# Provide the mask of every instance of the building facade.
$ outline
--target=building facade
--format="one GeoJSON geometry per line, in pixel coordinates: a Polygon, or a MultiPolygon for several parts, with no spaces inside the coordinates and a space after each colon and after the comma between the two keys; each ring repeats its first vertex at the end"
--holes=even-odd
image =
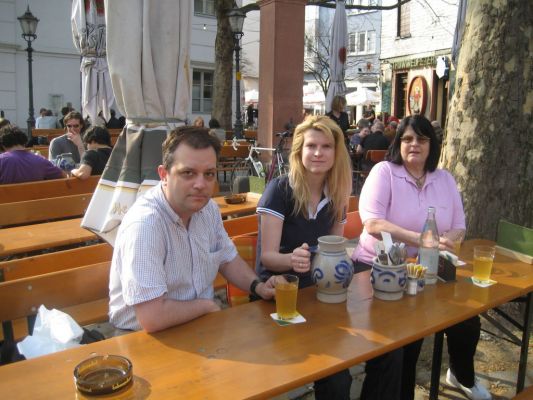
{"type": "MultiPolygon", "coordinates": [[[[380,67],[379,62],[381,27],[381,10],[356,10],[347,8],[348,45],[345,78],[347,93],[348,112],[352,121],[361,118],[364,110],[369,107],[379,108],[379,104],[362,104],[358,95],[365,91],[380,92],[379,81],[380,67]]],[[[328,85],[320,84],[320,74],[329,74],[329,49],[332,25],[335,9],[313,6],[307,6],[306,11],[306,41],[305,62],[306,68],[304,94],[304,105],[308,109],[312,107],[314,112],[325,112],[324,91],[328,85]],[[309,101],[306,105],[306,97],[309,101]]],[[[346,6],[355,5],[373,6],[381,3],[377,0],[346,0],[346,6]]]]}
{"type": "MultiPolygon", "coordinates": [[[[56,114],[60,114],[61,107],[69,105],[80,111],[81,87],[80,56],[73,44],[71,29],[71,16],[72,0],[0,0],[0,110],[4,111],[6,118],[25,129],[28,116],[28,68],[26,43],[21,36],[22,32],[17,17],[23,15],[28,4],[33,15],[39,19],[37,30],[37,38],[33,43],[33,86],[35,118],[40,108],[50,109],[56,114]]],[[[191,25],[191,75],[192,89],[189,116],[190,121],[200,114],[207,123],[211,115],[214,79],[214,47],[216,35],[216,18],[214,8],[214,0],[195,0],[191,25]]]]}
{"type": "MultiPolygon", "coordinates": [[[[382,110],[399,118],[416,113],[422,114],[431,120],[437,120],[443,125],[446,119],[446,113],[452,71],[450,59],[457,14],[458,3],[445,0],[437,0],[430,2],[419,0],[413,0],[395,9],[382,11],[381,48],[382,110]]],[[[383,0],[383,5],[397,4],[396,0],[383,0]]]]}

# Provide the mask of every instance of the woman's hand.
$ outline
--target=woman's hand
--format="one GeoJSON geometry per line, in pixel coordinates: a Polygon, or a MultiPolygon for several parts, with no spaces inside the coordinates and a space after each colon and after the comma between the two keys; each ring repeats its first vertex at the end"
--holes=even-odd
{"type": "Polygon", "coordinates": [[[449,238],[444,236],[440,236],[439,241],[439,250],[444,250],[449,251],[453,253],[454,251],[454,242],[449,238]]]}
{"type": "Polygon", "coordinates": [[[309,271],[311,265],[310,261],[311,257],[311,252],[309,251],[309,247],[307,243],[303,243],[302,245],[294,250],[291,255],[291,266],[294,271],[300,273],[305,273],[309,271]]]}

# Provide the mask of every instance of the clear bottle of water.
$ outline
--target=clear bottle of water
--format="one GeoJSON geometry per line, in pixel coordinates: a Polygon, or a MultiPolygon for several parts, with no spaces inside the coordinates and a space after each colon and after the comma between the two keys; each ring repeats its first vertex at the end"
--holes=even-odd
{"type": "Polygon", "coordinates": [[[435,284],[437,279],[439,251],[439,235],[435,218],[435,213],[436,211],[434,207],[429,207],[427,218],[420,236],[419,247],[418,263],[426,267],[425,282],[427,284],[435,284]]]}

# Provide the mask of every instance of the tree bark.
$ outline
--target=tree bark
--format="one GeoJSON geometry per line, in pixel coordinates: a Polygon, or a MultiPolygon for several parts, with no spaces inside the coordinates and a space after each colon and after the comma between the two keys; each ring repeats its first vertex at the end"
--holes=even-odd
{"type": "Polygon", "coordinates": [[[212,116],[220,122],[221,127],[228,130],[232,128],[232,110],[233,56],[234,44],[231,29],[228,18],[225,13],[233,7],[233,0],[217,0],[215,3],[217,19],[217,34],[215,44],[215,63],[214,84],[213,105],[212,116]]]}
{"type": "Polygon", "coordinates": [[[532,1],[510,0],[501,3],[490,0],[469,1],[465,21],[465,28],[458,60],[454,93],[451,101],[440,165],[454,175],[462,193],[467,222],[467,236],[495,240],[499,218],[503,218],[520,225],[533,227],[533,52],[533,5],[532,1]]]}

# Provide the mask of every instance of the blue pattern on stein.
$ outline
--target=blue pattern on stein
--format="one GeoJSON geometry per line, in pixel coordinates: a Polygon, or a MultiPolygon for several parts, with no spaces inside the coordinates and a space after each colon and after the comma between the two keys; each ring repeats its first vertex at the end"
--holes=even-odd
{"type": "Polygon", "coordinates": [[[322,267],[317,266],[313,271],[312,275],[312,279],[315,284],[320,280],[324,278],[324,273],[321,268],[322,267]]]}
{"type": "Polygon", "coordinates": [[[342,283],[342,288],[347,288],[349,285],[353,276],[353,269],[351,265],[346,261],[344,260],[340,262],[335,266],[335,271],[334,275],[336,283],[342,283]]]}

